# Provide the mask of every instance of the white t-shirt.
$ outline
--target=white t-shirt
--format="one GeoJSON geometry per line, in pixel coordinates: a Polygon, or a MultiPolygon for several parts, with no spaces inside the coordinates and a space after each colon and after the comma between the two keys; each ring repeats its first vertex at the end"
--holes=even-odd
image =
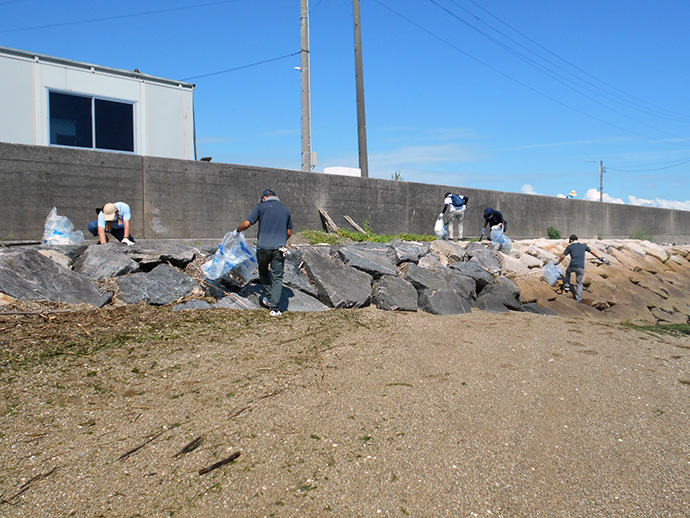
{"type": "MultiPolygon", "coordinates": [[[[128,221],[131,220],[131,212],[130,207],[127,203],[121,202],[115,202],[114,204],[118,210],[118,217],[117,221],[112,221],[112,229],[124,228],[124,221],[128,221]]],[[[98,215],[98,227],[104,228],[106,227],[105,214],[101,211],[98,215]]]]}

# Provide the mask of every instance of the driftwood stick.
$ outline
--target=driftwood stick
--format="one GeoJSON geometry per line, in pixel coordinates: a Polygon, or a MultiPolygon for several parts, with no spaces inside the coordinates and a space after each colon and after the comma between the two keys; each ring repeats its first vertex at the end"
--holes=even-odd
{"type": "Polygon", "coordinates": [[[211,471],[231,462],[235,460],[240,456],[240,452],[235,452],[227,458],[215,463],[208,467],[199,470],[199,475],[203,475],[211,471]]]}
{"type": "Polygon", "coordinates": [[[339,228],[324,209],[319,209],[318,211],[326,228],[334,233],[339,233],[339,228]]]}
{"type": "Polygon", "coordinates": [[[29,489],[32,483],[45,478],[49,476],[59,470],[59,467],[55,467],[49,471],[45,473],[39,474],[33,477],[26,482],[20,487],[20,491],[14,495],[7,499],[0,499],[0,504],[8,504],[13,505],[12,501],[20,496],[29,489]]]}
{"type": "Polygon", "coordinates": [[[162,435],[166,431],[164,430],[159,432],[148,438],[145,442],[121,455],[117,460],[123,460],[132,454],[136,452],[154,440],[162,435]]]}
{"type": "Polygon", "coordinates": [[[361,227],[350,217],[346,215],[345,214],[344,218],[356,231],[363,234],[367,234],[367,232],[361,227]]]}
{"type": "Polygon", "coordinates": [[[204,436],[203,435],[196,438],[190,442],[174,455],[175,458],[179,456],[190,452],[196,449],[202,444],[204,440],[204,436]]]}

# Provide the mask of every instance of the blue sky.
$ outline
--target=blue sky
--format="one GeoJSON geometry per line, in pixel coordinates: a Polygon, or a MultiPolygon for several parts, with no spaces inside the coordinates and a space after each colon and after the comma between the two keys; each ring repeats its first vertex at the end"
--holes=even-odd
{"type": "MultiPolygon", "coordinates": [[[[389,179],[397,172],[407,181],[555,196],[577,191],[577,198],[599,199],[599,160],[605,162],[604,198],[610,201],[690,210],[690,68],[686,66],[690,45],[687,31],[690,3],[685,0],[578,1],[550,0],[361,0],[364,76],[370,177],[389,179]]],[[[79,0],[0,0],[0,45],[75,60],[194,82],[198,156],[213,156],[213,161],[301,170],[300,55],[300,0],[150,0],[106,2],[79,0]]],[[[318,154],[317,172],[332,166],[358,167],[352,0],[310,0],[310,29],[313,150],[318,154]]]]}

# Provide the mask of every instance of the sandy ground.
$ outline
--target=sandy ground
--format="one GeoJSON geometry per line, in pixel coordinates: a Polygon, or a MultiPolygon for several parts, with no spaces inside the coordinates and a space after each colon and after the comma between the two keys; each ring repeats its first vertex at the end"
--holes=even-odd
{"type": "Polygon", "coordinates": [[[205,311],[172,313],[169,308],[129,307],[78,313],[0,317],[0,515],[6,517],[218,517],[336,517],[486,517],[690,517],[690,340],[591,320],[512,313],[497,315],[476,311],[469,315],[442,317],[422,313],[404,314],[367,309],[308,314],[288,313],[277,319],[262,312],[205,311]],[[234,461],[199,474],[233,454],[240,454],[234,461]]]}

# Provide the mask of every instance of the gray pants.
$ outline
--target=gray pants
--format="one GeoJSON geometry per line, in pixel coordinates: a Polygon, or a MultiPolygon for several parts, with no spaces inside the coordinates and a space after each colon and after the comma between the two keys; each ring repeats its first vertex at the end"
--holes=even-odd
{"type": "Polygon", "coordinates": [[[463,238],[463,226],[465,211],[463,210],[457,210],[457,211],[449,213],[448,218],[448,239],[453,241],[454,237],[454,225],[457,226],[457,239],[462,240],[463,238]]]}
{"type": "Polygon", "coordinates": [[[260,281],[264,287],[269,304],[269,310],[279,310],[279,308],[282,292],[283,284],[284,262],[285,258],[283,254],[280,250],[275,250],[257,249],[257,258],[260,281]]]}
{"type": "Polygon", "coordinates": [[[576,274],[576,286],[574,294],[576,301],[581,302],[582,300],[583,283],[585,270],[584,268],[576,268],[568,266],[565,273],[565,280],[564,287],[569,287],[570,285],[571,274],[574,273],[576,274]]]}

